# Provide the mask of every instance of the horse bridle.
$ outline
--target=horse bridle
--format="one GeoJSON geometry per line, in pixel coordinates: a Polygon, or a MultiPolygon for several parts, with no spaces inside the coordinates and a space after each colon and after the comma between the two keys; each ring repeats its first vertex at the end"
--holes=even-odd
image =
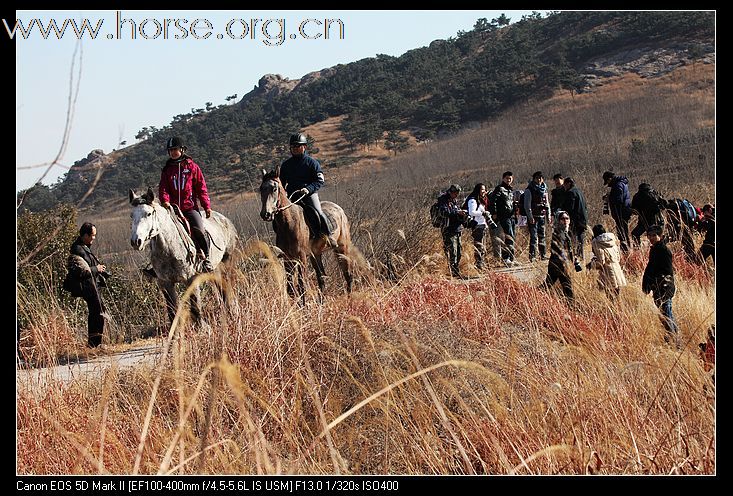
{"type": "MultiPolygon", "coordinates": [[[[297,191],[291,195],[287,197],[287,198],[290,203],[284,207],[280,206],[280,200],[279,193],[275,194],[277,199],[275,205],[276,208],[273,216],[277,215],[283,211],[287,209],[300,202],[307,195],[303,195],[294,202],[289,198],[297,193],[297,191]]],[[[276,186],[284,188],[281,182],[278,177],[274,177],[269,180],[274,182],[276,186]]]]}

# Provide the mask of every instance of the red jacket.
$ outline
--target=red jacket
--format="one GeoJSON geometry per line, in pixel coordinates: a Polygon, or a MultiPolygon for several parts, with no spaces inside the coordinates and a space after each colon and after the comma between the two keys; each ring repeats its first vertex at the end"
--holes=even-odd
{"type": "Polygon", "coordinates": [[[200,168],[189,156],[177,163],[171,160],[168,161],[162,171],[159,186],[159,201],[178,205],[183,212],[198,208],[197,199],[201,202],[202,207],[206,210],[210,210],[210,201],[204,177],[200,168]]]}

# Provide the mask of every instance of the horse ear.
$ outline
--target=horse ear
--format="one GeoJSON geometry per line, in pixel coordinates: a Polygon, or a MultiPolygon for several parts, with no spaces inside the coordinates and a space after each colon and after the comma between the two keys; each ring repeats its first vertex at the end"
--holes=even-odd
{"type": "Polygon", "coordinates": [[[132,204],[135,198],[137,198],[137,196],[135,192],[131,189],[129,191],[129,200],[131,204],[132,204]]]}
{"type": "Polygon", "coordinates": [[[151,188],[149,187],[145,195],[144,196],[145,201],[149,204],[151,204],[155,197],[155,196],[151,188]]]}
{"type": "Polygon", "coordinates": [[[279,178],[280,174],[280,165],[276,166],[275,171],[274,169],[275,177],[279,178]]]}
{"type": "Polygon", "coordinates": [[[265,177],[267,173],[265,169],[263,169],[261,170],[263,179],[265,178],[263,177],[265,177]]]}

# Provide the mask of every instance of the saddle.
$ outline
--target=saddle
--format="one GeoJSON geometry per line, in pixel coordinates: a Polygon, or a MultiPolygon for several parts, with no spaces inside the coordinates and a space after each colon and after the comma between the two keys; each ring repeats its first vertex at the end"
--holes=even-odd
{"type": "Polygon", "coordinates": [[[315,209],[309,205],[303,205],[304,218],[309,229],[309,235],[310,239],[315,239],[320,237],[322,232],[328,230],[328,232],[332,232],[333,230],[332,226],[334,222],[328,216],[325,212],[323,219],[320,217],[315,209]],[[325,220],[326,226],[322,226],[325,220]]]}

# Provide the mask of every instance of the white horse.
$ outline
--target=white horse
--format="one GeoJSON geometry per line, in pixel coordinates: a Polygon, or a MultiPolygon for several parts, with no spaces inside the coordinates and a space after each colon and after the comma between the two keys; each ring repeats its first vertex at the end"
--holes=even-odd
{"type": "MultiPolygon", "coordinates": [[[[149,187],[146,195],[138,196],[133,190],[129,190],[129,199],[133,209],[131,215],[132,222],[130,243],[135,250],[143,251],[149,243],[151,250],[151,262],[156,275],[158,284],[163,292],[168,310],[169,324],[172,324],[178,305],[178,299],[175,287],[176,283],[182,283],[189,287],[200,270],[201,261],[197,260],[195,247],[192,239],[177,226],[178,222],[168,210],[154,201],[154,193],[149,187]]],[[[211,218],[204,218],[204,226],[211,243],[209,258],[214,269],[231,255],[237,241],[237,232],[232,222],[221,213],[212,211],[211,218]]],[[[198,304],[200,291],[197,285],[191,299],[191,312],[197,321],[201,315],[198,304]]]]}

